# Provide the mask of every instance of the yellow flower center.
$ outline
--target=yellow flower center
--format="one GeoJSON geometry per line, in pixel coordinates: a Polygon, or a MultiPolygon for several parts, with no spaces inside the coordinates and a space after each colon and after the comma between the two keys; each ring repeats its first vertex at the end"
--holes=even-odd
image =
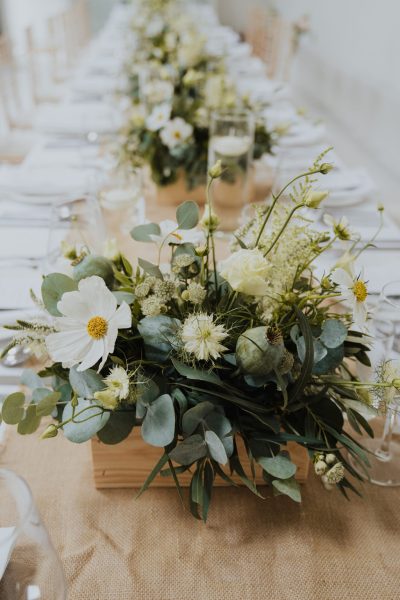
{"type": "Polygon", "coordinates": [[[87,326],[87,331],[90,336],[96,340],[100,339],[106,335],[108,328],[108,323],[103,317],[99,316],[94,316],[88,321],[87,326]]]}
{"type": "Polygon", "coordinates": [[[366,299],[368,294],[366,284],[362,281],[361,280],[357,280],[354,284],[353,288],[353,292],[355,297],[358,302],[364,302],[366,299]]]}
{"type": "Polygon", "coordinates": [[[181,133],[179,131],[175,131],[173,135],[174,135],[175,138],[179,140],[180,138],[181,140],[181,133]]]}

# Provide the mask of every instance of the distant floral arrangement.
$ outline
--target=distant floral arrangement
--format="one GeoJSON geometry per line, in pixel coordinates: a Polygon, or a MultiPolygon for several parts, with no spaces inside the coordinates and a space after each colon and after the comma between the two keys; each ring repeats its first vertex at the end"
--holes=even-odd
{"type": "MultiPolygon", "coordinates": [[[[399,378],[388,365],[382,365],[380,381],[362,382],[355,375],[357,362],[368,366],[368,337],[362,332],[368,316],[365,302],[368,294],[366,282],[353,274],[352,262],[360,251],[351,240],[344,259],[318,280],[312,270],[313,261],[339,239],[350,241],[353,235],[344,223],[333,223],[333,232],[317,233],[303,210],[317,209],[327,194],[312,190],[313,176],[331,169],[320,157],[308,172],[298,176],[266,205],[256,209],[254,216],[232,238],[232,252],[217,265],[214,238],[219,222],[209,199],[201,220],[196,203],[186,202],[176,210],[176,222],[147,223],[132,230],[134,240],[157,245],[159,257],[165,247],[172,253],[169,270],[140,258],[135,269],[122,254],[112,260],[88,254],[74,257],[72,278],[58,272],[45,276],[42,286],[43,321],[16,323],[14,344],[32,343],[43,348],[50,357],[43,371],[25,377],[23,382],[32,388],[29,393],[18,392],[5,398],[1,418],[24,434],[36,432],[43,417],[54,417],[41,437],[50,438],[60,433],[77,444],[96,436],[107,445],[123,441],[137,425],[145,442],[164,450],[143,486],[145,490],[159,472],[173,477],[180,493],[179,474],[191,472],[190,509],[194,516],[206,520],[215,477],[230,482],[237,476],[253,492],[259,495],[251,470],[246,472],[238,454],[238,444],[243,445],[250,464],[261,467],[265,481],[274,491],[300,502],[300,488],[295,478],[296,468],[285,449],[289,440],[306,448],[327,488],[335,486],[345,495],[354,488],[346,473],[358,477],[348,462],[346,452],[367,468],[368,456],[344,426],[343,414],[347,414],[349,426],[373,434],[364,415],[373,413],[373,395],[385,402],[400,386],[399,378]],[[337,301],[346,300],[347,311],[337,311],[337,301]]],[[[210,171],[210,183],[222,173],[218,162],[210,171]]]]}
{"type": "MultiPolygon", "coordinates": [[[[158,12],[144,10],[149,19],[143,18],[134,23],[137,41],[133,64],[127,67],[132,79],[131,93],[133,105],[129,121],[123,132],[125,142],[122,147],[120,158],[122,162],[138,166],[144,164],[149,165],[153,181],[161,187],[176,182],[181,175],[185,177],[187,188],[192,189],[206,184],[210,114],[216,110],[247,108],[256,114],[260,107],[251,103],[249,98],[241,96],[227,74],[224,57],[210,55],[205,46],[205,40],[189,17],[175,14],[176,7],[174,3],[167,4],[161,11],[158,6],[158,12]]],[[[259,116],[256,120],[254,159],[271,152],[275,134],[267,130],[265,120],[259,116]]]]}

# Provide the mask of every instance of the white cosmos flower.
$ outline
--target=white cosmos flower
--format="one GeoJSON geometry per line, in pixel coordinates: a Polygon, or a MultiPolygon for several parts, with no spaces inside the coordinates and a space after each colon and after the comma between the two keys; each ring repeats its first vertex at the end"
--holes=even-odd
{"type": "Polygon", "coordinates": [[[178,116],[167,123],[161,131],[160,136],[162,141],[168,148],[172,149],[179,145],[180,145],[187,141],[191,136],[193,132],[193,127],[183,119],[178,116]]]}
{"type": "Polygon", "coordinates": [[[339,221],[336,221],[333,216],[328,214],[324,214],[323,219],[324,223],[332,228],[333,232],[337,235],[340,240],[346,241],[351,240],[354,235],[350,228],[349,229],[349,224],[348,220],[345,216],[341,217],[339,221]]]}
{"type": "Polygon", "coordinates": [[[204,242],[204,232],[195,229],[189,230],[181,230],[176,222],[172,220],[165,220],[159,223],[160,231],[160,235],[150,234],[152,241],[159,245],[173,243],[173,244],[192,243],[196,245],[200,244],[204,242]]]}
{"type": "Polygon", "coordinates": [[[365,327],[368,315],[366,301],[368,294],[367,284],[364,279],[362,271],[358,277],[343,269],[336,269],[332,276],[332,281],[337,284],[343,299],[347,301],[352,310],[354,323],[361,329],[365,327]]]}
{"type": "Polygon", "coordinates": [[[78,291],[64,293],[57,305],[58,310],[64,316],[55,318],[55,325],[58,331],[49,335],[46,339],[46,344],[49,354],[54,361],[61,362],[66,369],[79,364],[78,371],[83,371],[93,366],[101,359],[98,371],[103,367],[109,353],[113,352],[119,329],[130,328],[132,319],[130,308],[124,301],[118,309],[116,299],[112,293],[107,287],[103,279],[97,276],[92,276],[80,281],[78,285],[78,291]]]}
{"type": "Polygon", "coordinates": [[[199,313],[187,317],[183,324],[181,335],[182,342],[184,343],[184,350],[189,354],[194,355],[197,360],[206,360],[219,358],[222,353],[228,349],[219,342],[224,340],[228,335],[223,325],[216,325],[213,320],[213,315],[209,315],[204,313],[199,313]]]}
{"type": "Polygon", "coordinates": [[[153,132],[157,131],[166,125],[170,118],[171,112],[171,105],[166,103],[156,106],[146,120],[146,125],[149,130],[153,132]]]}

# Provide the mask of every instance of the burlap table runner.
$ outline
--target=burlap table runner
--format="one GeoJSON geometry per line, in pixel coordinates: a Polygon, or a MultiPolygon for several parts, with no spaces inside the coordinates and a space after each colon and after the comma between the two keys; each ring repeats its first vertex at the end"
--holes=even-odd
{"type": "Polygon", "coordinates": [[[396,600],[400,598],[400,488],[385,489],[365,484],[363,500],[355,497],[349,503],[337,493],[326,493],[313,475],[303,489],[303,505],[298,505],[283,497],[274,498],[266,487],[266,502],[258,499],[244,489],[215,489],[208,525],[198,523],[182,506],[175,490],[151,489],[136,501],[133,490],[96,490],[93,485],[89,444],[74,445],[60,437],[42,442],[34,436],[18,438],[14,430],[9,430],[5,451],[0,456],[0,465],[9,467],[25,477],[32,489],[37,504],[63,562],[69,587],[69,600],[331,600],[341,598],[356,600],[396,600]]]}

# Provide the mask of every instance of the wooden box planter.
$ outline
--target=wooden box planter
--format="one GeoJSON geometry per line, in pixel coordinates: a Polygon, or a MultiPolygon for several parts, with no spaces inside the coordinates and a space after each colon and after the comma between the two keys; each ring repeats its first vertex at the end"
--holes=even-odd
{"type": "MultiPolygon", "coordinates": [[[[92,440],[92,451],[94,480],[96,488],[140,488],[153,468],[160,458],[163,450],[146,444],[141,437],[139,428],[135,427],[129,437],[119,444],[113,445],[105,445],[96,438],[92,440]]],[[[309,466],[309,457],[306,449],[289,441],[287,448],[293,461],[297,466],[296,479],[300,482],[306,482],[309,466]]],[[[152,483],[153,487],[169,488],[175,486],[173,478],[158,475],[152,483]]],[[[242,464],[247,474],[251,473],[247,455],[239,447],[239,456],[242,464]]],[[[189,486],[192,473],[186,472],[179,475],[179,481],[183,488],[189,486]]],[[[256,469],[256,484],[263,485],[261,469],[257,464],[256,469]]],[[[221,486],[229,485],[222,479],[216,476],[214,485],[221,486]]],[[[232,476],[233,480],[240,485],[243,485],[237,476],[232,476]]]]}

